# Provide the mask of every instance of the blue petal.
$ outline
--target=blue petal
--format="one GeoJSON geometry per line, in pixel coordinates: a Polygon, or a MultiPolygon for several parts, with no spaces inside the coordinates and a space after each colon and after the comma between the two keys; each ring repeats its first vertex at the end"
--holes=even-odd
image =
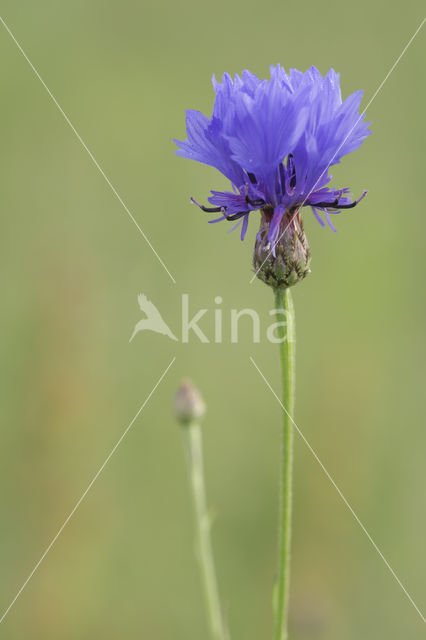
{"type": "Polygon", "coordinates": [[[179,156],[198,161],[216,168],[224,174],[233,183],[239,185],[244,181],[244,175],[240,167],[232,160],[229,146],[223,135],[223,127],[221,122],[218,118],[214,118],[210,121],[205,115],[198,111],[190,110],[186,111],[187,141],[174,140],[179,148],[176,152],[179,156]]]}

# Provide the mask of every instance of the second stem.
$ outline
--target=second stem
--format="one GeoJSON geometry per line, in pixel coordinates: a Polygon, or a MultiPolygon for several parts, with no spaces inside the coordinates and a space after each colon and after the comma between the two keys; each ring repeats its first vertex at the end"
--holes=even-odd
{"type": "Polygon", "coordinates": [[[194,421],[183,427],[185,438],[185,445],[195,514],[197,537],[197,556],[199,561],[203,582],[206,603],[212,639],[217,640],[227,640],[227,633],[222,614],[217,583],[210,532],[210,517],[207,506],[203,464],[202,441],[202,434],[199,424],[194,421]]]}

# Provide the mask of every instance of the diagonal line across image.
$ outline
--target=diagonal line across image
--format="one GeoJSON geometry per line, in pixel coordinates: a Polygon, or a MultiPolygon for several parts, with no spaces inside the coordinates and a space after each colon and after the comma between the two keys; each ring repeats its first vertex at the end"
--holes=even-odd
{"type": "Polygon", "coordinates": [[[37,570],[58,539],[61,534],[89,492],[119,446],[133,425],[176,360],[176,357],[173,357],[166,369],[165,369],[140,407],[96,473],[58,530],[34,567],[20,588],[11,602],[0,617],[0,624],[2,623],[15,603],[22,593],[37,570]]]}
{"type": "Polygon", "coordinates": [[[0,15],[0,22],[7,32],[46,91],[84,149],[97,169],[104,179],[112,192],[140,233],[174,284],[176,284],[176,281],[164,262],[135,218],[114,186],[75,127],[43,79],[39,72],[31,61],[18,41],[2,17],[0,15]]]}
{"type": "MultiPolygon", "coordinates": [[[[323,177],[327,172],[337,155],[365,114],[367,110],[379,93],[403,57],[423,26],[426,20],[426,18],[424,18],[411,37],[376,90],[372,96],[364,109],[360,114],[355,123],[334,154],[326,167],[319,176],[317,180],[312,188],[304,199],[299,208],[303,207],[318,185],[323,177]]],[[[267,255],[250,280],[250,284],[252,284],[272,253],[272,249],[270,249],[267,255]]],[[[277,242],[278,244],[291,224],[291,219],[280,235],[277,242]]]]}
{"type": "Polygon", "coordinates": [[[421,618],[424,623],[426,623],[426,619],[421,611],[383,554],[350,504],[336,483],[334,479],[328,471],[294,420],[285,407],[267,379],[256,363],[253,357],[250,356],[250,360],[257,371],[280,405],[282,409],[287,415],[300,437],[322,469],[328,479],[368,539],[406,596],[421,618]]]}

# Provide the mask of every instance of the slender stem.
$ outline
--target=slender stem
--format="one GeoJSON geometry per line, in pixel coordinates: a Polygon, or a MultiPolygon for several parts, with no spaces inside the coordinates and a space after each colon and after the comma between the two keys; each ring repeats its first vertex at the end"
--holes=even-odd
{"type": "Polygon", "coordinates": [[[202,446],[202,435],[200,427],[195,421],[183,426],[187,461],[195,513],[197,544],[197,554],[203,581],[204,592],[212,640],[227,640],[228,637],[222,614],[219,596],[210,534],[211,522],[207,507],[205,483],[204,476],[202,446]]]}
{"type": "Polygon", "coordinates": [[[282,452],[280,476],[279,533],[278,568],[278,582],[277,587],[275,640],[288,640],[288,615],[290,576],[291,522],[292,502],[293,433],[293,426],[289,416],[293,417],[295,396],[295,319],[293,303],[290,288],[282,289],[275,289],[275,301],[277,313],[280,317],[280,323],[277,328],[281,342],[279,343],[282,374],[282,400],[286,411],[283,411],[282,436],[282,452]],[[281,323],[283,310],[286,316],[286,323],[281,323]]]}

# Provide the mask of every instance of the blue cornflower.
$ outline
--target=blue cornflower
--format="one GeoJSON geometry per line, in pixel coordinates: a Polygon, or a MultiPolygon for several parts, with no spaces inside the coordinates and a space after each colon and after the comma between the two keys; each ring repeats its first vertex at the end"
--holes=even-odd
{"type": "Polygon", "coordinates": [[[208,199],[211,207],[200,206],[205,212],[221,212],[222,216],[210,222],[225,220],[238,221],[236,227],[242,223],[241,238],[245,237],[250,213],[260,209],[262,213],[261,236],[275,258],[277,244],[288,227],[299,232],[301,224],[299,211],[302,206],[310,206],[318,222],[324,227],[323,215],[334,232],[335,230],[329,215],[355,206],[365,195],[354,201],[347,196],[349,189],[333,189],[327,186],[331,179],[328,169],[345,155],[358,148],[370,131],[362,116],[358,112],[363,91],[355,92],[342,102],[338,75],[332,68],[324,78],[314,66],[304,73],[292,68],[288,75],[280,65],[271,66],[270,80],[261,80],[247,70],[233,79],[225,72],[221,84],[213,77],[216,96],[211,119],[196,110],[186,110],[187,141],[175,141],[179,148],[177,154],[215,167],[231,181],[233,192],[212,191],[208,199]]]}

